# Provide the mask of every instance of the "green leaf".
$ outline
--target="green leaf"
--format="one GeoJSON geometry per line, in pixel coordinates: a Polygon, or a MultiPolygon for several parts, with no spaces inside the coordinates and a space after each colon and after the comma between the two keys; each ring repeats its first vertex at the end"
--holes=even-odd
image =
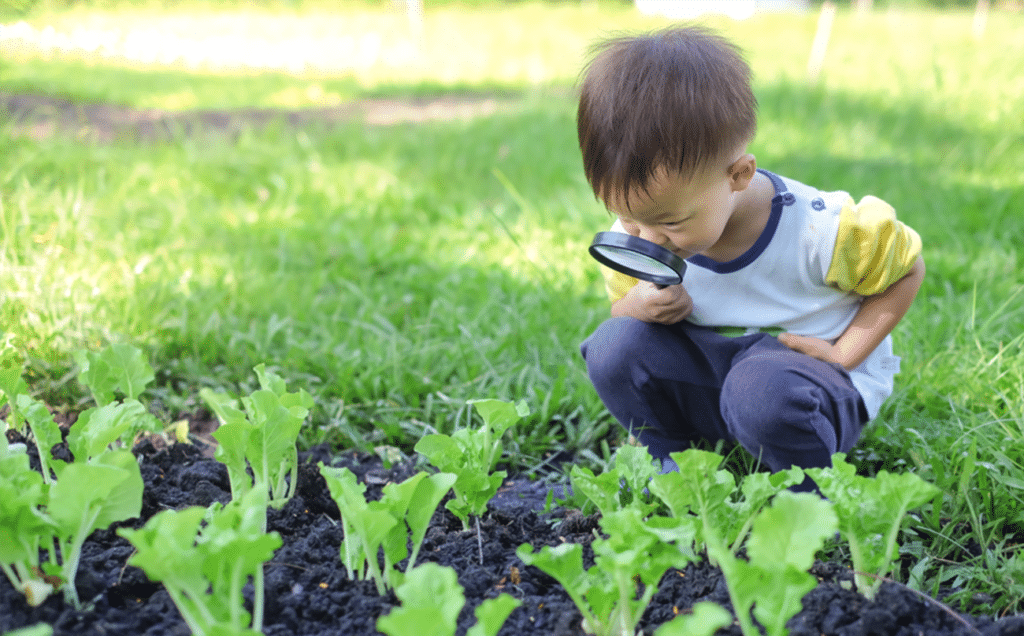
{"type": "Polygon", "coordinates": [[[253,481],[248,472],[248,466],[246,458],[250,443],[250,439],[256,427],[243,417],[239,420],[235,419],[225,424],[223,423],[211,434],[219,444],[215,450],[215,459],[224,464],[228,472],[232,495],[233,499],[241,498],[253,488],[253,481]]]}
{"type": "Polygon", "coordinates": [[[465,603],[463,588],[459,585],[454,570],[434,563],[425,563],[410,571],[404,583],[395,589],[402,606],[379,618],[376,625],[378,630],[390,636],[419,636],[426,634],[441,636],[451,636],[455,633],[458,615],[465,603]]]}
{"type": "Polygon", "coordinates": [[[383,545],[387,557],[393,557],[405,549],[404,521],[394,515],[387,502],[367,502],[364,498],[365,486],[358,483],[354,474],[346,468],[331,468],[321,464],[320,468],[333,498],[338,505],[342,517],[344,536],[341,548],[341,556],[351,574],[360,568],[359,562],[364,562],[374,581],[380,594],[385,595],[388,580],[398,580],[390,571],[382,571],[377,560],[378,552],[383,545]],[[401,549],[397,547],[398,535],[392,532],[397,525],[401,526],[401,549]]]}
{"type": "Polygon", "coordinates": [[[53,627],[45,623],[41,623],[36,625],[19,629],[4,633],[4,636],[52,636],[53,632],[53,627]]]}
{"type": "Polygon", "coordinates": [[[617,471],[609,470],[595,476],[590,469],[578,466],[573,466],[570,472],[573,491],[583,495],[594,504],[602,514],[609,514],[621,508],[620,492],[621,488],[619,475],[617,471]]]}
{"type": "Polygon", "coordinates": [[[736,489],[735,478],[727,470],[717,470],[724,458],[716,454],[696,449],[689,449],[681,453],[673,453],[671,457],[679,467],[679,471],[655,476],[649,484],[650,491],[667,505],[674,517],[680,518],[690,514],[697,515],[698,520],[696,541],[700,544],[707,544],[709,530],[719,534],[736,524],[734,511],[729,502],[736,489]]]}
{"type": "Polygon", "coordinates": [[[466,401],[474,406],[483,419],[486,427],[490,428],[495,438],[499,438],[509,428],[522,418],[530,413],[524,399],[516,404],[495,399],[478,399],[466,401]]]}
{"type": "Polygon", "coordinates": [[[121,403],[112,403],[105,406],[89,409],[81,413],[76,423],[72,426],[67,438],[68,447],[77,462],[84,462],[106,451],[116,442],[121,441],[122,446],[130,446],[135,434],[139,431],[154,428],[153,417],[140,402],[134,399],[127,399],[121,403]]]}
{"type": "Polygon", "coordinates": [[[625,481],[635,499],[640,497],[643,490],[648,487],[650,479],[659,473],[646,447],[631,445],[627,444],[620,447],[616,452],[614,460],[614,468],[625,481]]]}
{"type": "Polygon", "coordinates": [[[154,378],[153,370],[139,349],[127,344],[113,344],[99,352],[77,351],[74,356],[80,368],[79,380],[89,388],[99,406],[105,406],[113,401],[115,389],[130,399],[137,399],[154,378]]]}
{"type": "Polygon", "coordinates": [[[810,574],[787,564],[772,568],[759,567],[737,559],[730,569],[727,579],[737,612],[749,612],[752,606],[754,617],[764,626],[768,636],[784,636],[788,633],[784,624],[802,608],[802,598],[817,586],[817,580],[810,574]]]}
{"type": "MultiPolygon", "coordinates": [[[[34,567],[39,565],[40,544],[51,544],[57,528],[42,510],[48,499],[48,491],[40,474],[30,468],[28,456],[23,446],[13,447],[8,443],[6,436],[0,433],[0,564],[19,567],[23,574],[30,575],[34,567]]],[[[25,582],[12,579],[11,584],[25,592],[25,582]]]]}
{"type": "Polygon", "coordinates": [[[12,428],[20,428],[20,422],[18,416],[17,399],[19,395],[28,394],[28,388],[23,379],[25,364],[24,356],[13,346],[13,334],[8,333],[3,336],[0,346],[0,394],[1,392],[0,407],[6,402],[11,404],[12,412],[15,416],[15,421],[9,421],[8,426],[12,428]]]}
{"type": "Polygon", "coordinates": [[[59,543],[62,561],[61,574],[64,582],[65,601],[81,609],[75,585],[75,578],[84,541],[93,530],[106,528],[112,523],[137,516],[141,510],[143,484],[137,462],[129,451],[110,451],[99,456],[89,463],[72,463],[63,468],[57,482],[51,487],[48,513],[57,526],[56,536],[59,543]]]}
{"type": "MultiPolygon", "coordinates": [[[[912,473],[895,474],[882,470],[874,479],[857,475],[853,465],[845,461],[845,454],[839,453],[833,456],[833,466],[806,471],[832,503],[839,519],[839,528],[850,545],[851,557],[855,571],[885,577],[895,565],[898,533],[908,511],[923,504],[939,495],[941,491],[912,473]]],[[[854,574],[858,589],[872,599],[881,585],[880,578],[854,574]]]]}
{"type": "Polygon", "coordinates": [[[503,593],[496,598],[484,600],[475,610],[474,614],[478,622],[467,631],[466,636],[495,636],[498,632],[512,611],[521,605],[521,601],[503,593]]]}
{"type": "Polygon", "coordinates": [[[59,479],[51,488],[48,512],[65,537],[74,536],[81,532],[87,534],[98,528],[105,528],[113,523],[138,516],[141,510],[143,483],[138,465],[133,455],[127,451],[112,451],[97,457],[93,463],[71,463],[62,471],[59,479]],[[83,519],[92,521],[83,525],[83,519]]]}
{"type": "Polygon", "coordinates": [[[222,600],[229,599],[231,606],[240,606],[242,602],[242,588],[245,578],[240,581],[235,580],[239,573],[242,577],[257,576],[264,563],[272,558],[275,550],[282,545],[282,539],[277,532],[266,533],[264,529],[266,521],[267,494],[254,489],[241,499],[233,500],[219,509],[214,508],[206,517],[208,523],[201,531],[196,545],[205,552],[202,570],[206,578],[211,582],[214,595],[222,600]]]}
{"type": "Polygon", "coordinates": [[[590,582],[583,567],[583,550],[581,544],[571,543],[564,543],[557,546],[544,546],[535,553],[531,545],[523,544],[516,550],[516,555],[524,564],[538,568],[558,581],[574,599],[583,597],[591,588],[590,582]]]}
{"type": "Polygon", "coordinates": [[[229,425],[247,421],[244,411],[239,410],[237,401],[224,393],[218,393],[207,388],[200,389],[200,397],[214,413],[218,419],[221,426],[229,425]]]}
{"type": "MultiPolygon", "coordinates": [[[[268,494],[253,490],[242,499],[234,500],[225,506],[216,503],[208,509],[193,507],[178,511],[164,511],[157,514],[140,530],[121,529],[118,533],[134,545],[137,551],[128,562],[143,569],[151,580],[162,582],[194,634],[259,634],[258,625],[249,625],[249,613],[244,609],[243,588],[251,577],[257,590],[262,589],[263,565],[283,543],[279,534],[264,532],[268,494]]],[[[254,599],[254,607],[262,608],[262,596],[254,599]]]]}
{"type": "Polygon", "coordinates": [[[215,414],[220,424],[212,435],[218,443],[214,458],[224,464],[228,472],[233,499],[242,498],[252,487],[252,478],[248,472],[248,464],[246,458],[255,425],[248,420],[244,412],[237,408],[237,402],[226,394],[214,392],[206,387],[200,390],[200,397],[215,414]]]}
{"type": "Polygon", "coordinates": [[[18,410],[22,413],[31,430],[35,440],[44,480],[47,484],[51,481],[50,476],[51,469],[58,473],[63,462],[52,457],[52,448],[63,441],[61,432],[48,408],[43,403],[33,399],[27,395],[18,395],[17,401],[18,410]]]}
{"type": "Polygon", "coordinates": [[[462,447],[453,439],[449,436],[441,434],[429,434],[420,439],[413,449],[427,458],[432,465],[445,472],[460,473],[460,469],[464,469],[467,463],[467,459],[463,453],[462,447]]]}
{"type": "Polygon", "coordinates": [[[254,368],[258,378],[261,388],[274,392],[280,399],[282,404],[300,418],[305,418],[309,411],[315,404],[313,397],[303,389],[293,393],[287,392],[285,380],[266,369],[263,363],[254,368]]]}
{"type": "Polygon", "coordinates": [[[747,552],[750,562],[767,567],[777,564],[788,564],[800,570],[808,570],[813,564],[815,554],[823,547],[825,539],[834,535],[838,522],[836,515],[830,504],[814,494],[783,491],[777,495],[771,506],[763,511],[756,519],[747,546],[747,552]]]}
{"type": "Polygon", "coordinates": [[[692,614],[687,615],[681,614],[669,622],[662,625],[655,631],[654,636],[713,636],[718,630],[730,625],[733,621],[732,615],[718,604],[710,602],[700,602],[694,604],[692,614]]]}
{"type": "Polygon", "coordinates": [[[479,515],[484,513],[488,502],[502,485],[507,474],[502,471],[491,473],[488,464],[481,456],[479,449],[467,448],[481,439],[480,431],[471,431],[464,429],[459,437],[436,434],[424,436],[416,445],[414,450],[423,455],[439,470],[456,475],[456,480],[453,487],[456,497],[445,506],[466,525],[469,515],[479,515]]]}
{"type": "Polygon", "coordinates": [[[431,520],[440,502],[452,487],[457,479],[456,475],[449,473],[438,473],[415,482],[415,489],[410,496],[405,517],[410,533],[409,539],[413,550],[405,570],[410,570],[415,565],[418,554],[431,520]]]}
{"type": "Polygon", "coordinates": [[[285,476],[298,466],[296,440],[303,424],[305,410],[299,417],[282,404],[280,398],[272,391],[261,388],[243,400],[248,418],[255,427],[251,432],[246,456],[254,474],[254,481],[273,489],[273,499],[270,504],[280,508],[290,497],[296,485],[293,477],[291,488],[285,489],[285,476]]]}
{"type": "Polygon", "coordinates": [[[826,538],[835,532],[836,517],[829,503],[814,494],[783,491],[776,496],[771,506],[762,511],[754,520],[747,546],[749,562],[737,558],[719,538],[715,532],[708,533],[708,556],[721,567],[737,619],[745,636],[756,636],[758,632],[749,618],[751,610],[770,636],[785,636],[785,624],[801,607],[801,598],[818,583],[806,570],[812,565],[814,555],[822,546],[826,538]]]}
{"type": "Polygon", "coordinates": [[[137,551],[129,558],[128,563],[143,570],[152,581],[159,581],[169,588],[175,587],[204,595],[209,584],[202,575],[203,554],[193,548],[200,525],[206,514],[206,509],[199,507],[192,507],[180,510],[165,510],[157,513],[140,529],[121,528],[116,532],[131,543],[137,551]]]}

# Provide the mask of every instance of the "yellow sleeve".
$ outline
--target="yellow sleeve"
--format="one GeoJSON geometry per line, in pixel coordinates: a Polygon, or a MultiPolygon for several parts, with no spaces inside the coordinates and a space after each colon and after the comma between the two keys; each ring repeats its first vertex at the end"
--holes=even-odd
{"type": "Polygon", "coordinates": [[[626,295],[632,287],[637,284],[639,280],[622,273],[616,271],[603,265],[599,265],[600,269],[605,282],[605,287],[611,302],[615,303],[626,295]]]}
{"type": "Polygon", "coordinates": [[[851,198],[842,209],[832,261],[826,276],[827,282],[843,290],[866,296],[879,294],[907,274],[921,253],[922,245],[920,237],[913,229],[897,220],[894,209],[882,200],[868,195],[855,205],[851,198]]]}

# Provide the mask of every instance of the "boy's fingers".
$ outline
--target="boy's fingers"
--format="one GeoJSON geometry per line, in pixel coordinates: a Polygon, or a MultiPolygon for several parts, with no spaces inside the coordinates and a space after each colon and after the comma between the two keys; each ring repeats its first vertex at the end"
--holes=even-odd
{"type": "Polygon", "coordinates": [[[787,333],[783,333],[778,335],[778,340],[783,344],[796,351],[826,362],[834,362],[831,345],[824,340],[787,333]]]}

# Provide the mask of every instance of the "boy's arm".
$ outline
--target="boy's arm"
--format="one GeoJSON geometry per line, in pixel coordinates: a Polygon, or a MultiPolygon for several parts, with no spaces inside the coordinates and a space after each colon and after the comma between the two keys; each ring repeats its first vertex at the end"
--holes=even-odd
{"type": "Polygon", "coordinates": [[[820,339],[792,334],[781,334],[778,339],[790,348],[827,362],[838,363],[848,370],[852,370],[861,364],[905,316],[921,285],[925,274],[924,260],[919,256],[907,274],[882,292],[865,298],[853,320],[834,345],[820,339]]]}

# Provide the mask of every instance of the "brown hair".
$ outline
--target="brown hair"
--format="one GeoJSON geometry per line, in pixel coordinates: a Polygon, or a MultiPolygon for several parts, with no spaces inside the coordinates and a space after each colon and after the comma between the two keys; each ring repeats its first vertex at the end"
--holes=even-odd
{"type": "Polygon", "coordinates": [[[585,67],[577,116],[577,128],[586,176],[597,197],[607,202],[613,194],[646,190],[655,171],[661,169],[675,170],[682,174],[693,174],[752,140],[755,132],[757,103],[751,88],[750,69],[735,44],[702,27],[674,28],[643,36],[616,37],[596,45],[591,62],[585,67]]]}

